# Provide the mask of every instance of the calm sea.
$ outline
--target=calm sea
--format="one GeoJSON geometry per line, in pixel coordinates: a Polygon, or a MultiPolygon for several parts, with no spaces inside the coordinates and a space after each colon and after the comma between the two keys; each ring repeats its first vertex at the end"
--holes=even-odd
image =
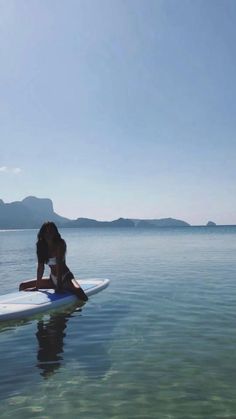
{"type": "MultiPolygon", "coordinates": [[[[60,232],[68,243],[67,262],[76,277],[88,278],[93,277],[110,278],[111,284],[107,289],[91,298],[84,307],[55,314],[49,314],[13,324],[0,324],[0,418],[57,418],[62,417],[87,419],[145,419],[236,418],[236,227],[195,228],[145,230],[121,229],[65,229],[60,232]]],[[[35,245],[37,231],[0,231],[0,276],[1,294],[16,290],[20,281],[35,277],[36,262],[35,245]]]]}

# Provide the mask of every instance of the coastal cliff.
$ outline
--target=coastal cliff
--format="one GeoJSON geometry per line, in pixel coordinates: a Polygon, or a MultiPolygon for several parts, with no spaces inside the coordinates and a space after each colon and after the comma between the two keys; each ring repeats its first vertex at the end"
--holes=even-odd
{"type": "Polygon", "coordinates": [[[87,218],[79,218],[72,220],[57,214],[54,210],[52,200],[45,198],[38,198],[30,195],[21,201],[17,201],[10,203],[4,203],[4,201],[0,199],[0,229],[16,229],[39,228],[44,221],[54,221],[59,227],[70,228],[109,228],[148,228],[175,227],[187,227],[190,225],[184,221],[171,218],[143,220],[121,218],[111,221],[99,221],[87,218]]]}

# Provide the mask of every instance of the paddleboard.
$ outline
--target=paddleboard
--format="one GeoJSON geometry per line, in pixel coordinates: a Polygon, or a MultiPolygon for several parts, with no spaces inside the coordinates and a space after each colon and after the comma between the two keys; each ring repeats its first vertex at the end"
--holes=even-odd
{"type": "MultiPolygon", "coordinates": [[[[29,317],[33,315],[66,306],[78,302],[78,298],[73,294],[69,292],[58,293],[51,289],[41,289],[37,291],[20,291],[7,294],[0,296],[0,321],[15,319],[21,319],[29,317]]],[[[77,281],[87,295],[89,297],[103,290],[108,286],[110,281],[106,279],[90,278],[92,279],[82,279],[77,281]]]]}

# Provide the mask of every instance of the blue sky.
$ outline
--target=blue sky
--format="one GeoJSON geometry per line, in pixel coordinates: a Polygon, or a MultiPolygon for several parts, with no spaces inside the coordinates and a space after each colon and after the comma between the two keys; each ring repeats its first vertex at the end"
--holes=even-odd
{"type": "Polygon", "coordinates": [[[51,198],[56,212],[70,218],[85,217],[111,220],[119,217],[138,218],[154,218],[171,217],[185,220],[192,224],[204,224],[210,219],[219,224],[236,224],[236,117],[236,56],[235,52],[236,32],[236,2],[232,0],[180,0],[120,0],[20,1],[2,0],[0,6],[0,198],[7,202],[20,200],[29,195],[51,198]]]}

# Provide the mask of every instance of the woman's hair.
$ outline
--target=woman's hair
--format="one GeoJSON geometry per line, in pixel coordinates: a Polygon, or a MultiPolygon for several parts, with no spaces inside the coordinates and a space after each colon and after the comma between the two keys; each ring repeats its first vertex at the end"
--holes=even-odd
{"type": "Polygon", "coordinates": [[[53,241],[55,244],[61,242],[62,242],[65,247],[65,252],[66,250],[66,244],[64,240],[62,239],[60,234],[55,223],[51,222],[45,222],[41,227],[38,233],[37,237],[38,239],[36,244],[38,261],[41,263],[47,263],[49,259],[48,249],[48,245],[46,239],[45,240],[45,235],[49,229],[54,230],[54,234],[53,241]]]}

